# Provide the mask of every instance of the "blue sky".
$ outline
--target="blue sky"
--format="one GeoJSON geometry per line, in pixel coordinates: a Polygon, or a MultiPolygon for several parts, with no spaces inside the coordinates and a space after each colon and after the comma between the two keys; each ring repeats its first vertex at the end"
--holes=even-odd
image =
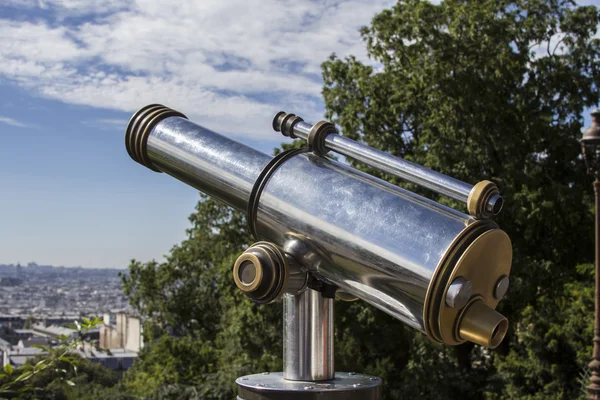
{"type": "Polygon", "coordinates": [[[0,11],[0,263],[35,263],[91,267],[126,267],[132,257],[144,261],[160,258],[185,237],[188,219],[198,199],[198,192],[163,174],[156,174],[130,160],[124,146],[124,130],[130,115],[143,105],[158,102],[183,111],[190,119],[270,153],[282,140],[270,127],[271,116],[283,109],[314,121],[322,117],[320,65],[333,51],[342,56],[352,54],[367,59],[357,30],[391,2],[353,0],[342,2],[214,0],[173,2],[169,0],[1,0],[0,11]]]}
{"type": "Polygon", "coordinates": [[[358,33],[359,27],[368,24],[373,15],[394,2],[387,0],[305,1],[233,0],[1,0],[0,11],[0,263],[35,262],[46,264],[92,267],[126,267],[131,258],[144,261],[159,259],[186,236],[187,219],[198,199],[198,192],[163,174],[153,173],[129,159],[123,143],[125,126],[132,113],[145,104],[159,102],[183,112],[195,122],[238,139],[268,153],[282,141],[270,128],[271,117],[281,109],[301,115],[310,122],[322,118],[320,63],[333,52],[341,56],[352,54],[367,62],[365,50],[358,33]]]}

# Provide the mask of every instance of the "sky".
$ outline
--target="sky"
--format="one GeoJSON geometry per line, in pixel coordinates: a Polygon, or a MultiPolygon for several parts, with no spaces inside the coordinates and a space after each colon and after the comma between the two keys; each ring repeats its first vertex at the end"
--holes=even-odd
{"type": "Polygon", "coordinates": [[[90,267],[126,267],[130,260],[159,260],[184,238],[189,218],[199,197],[197,191],[164,174],[158,174],[134,163],[126,153],[123,136],[130,115],[145,104],[160,103],[185,113],[193,121],[269,153],[282,142],[282,136],[271,130],[272,117],[279,111],[293,112],[312,122],[323,118],[320,65],[333,52],[343,57],[351,54],[367,62],[365,48],[357,31],[379,11],[393,3],[386,0],[312,1],[216,0],[0,0],[0,263],[33,263],[90,267]]]}
{"type": "Polygon", "coordinates": [[[189,217],[199,199],[197,191],[164,174],[157,174],[132,161],[125,151],[124,132],[130,115],[145,104],[160,103],[182,112],[195,122],[269,153],[283,141],[281,135],[272,131],[271,119],[280,110],[294,113],[313,123],[323,118],[324,108],[320,93],[322,88],[320,65],[332,52],[341,57],[354,54],[360,61],[369,62],[358,32],[376,13],[393,4],[391,0],[306,1],[233,0],[0,0],[0,263],[29,263],[91,267],[126,267],[131,259],[160,261],[172,246],[184,239],[189,217]]]}

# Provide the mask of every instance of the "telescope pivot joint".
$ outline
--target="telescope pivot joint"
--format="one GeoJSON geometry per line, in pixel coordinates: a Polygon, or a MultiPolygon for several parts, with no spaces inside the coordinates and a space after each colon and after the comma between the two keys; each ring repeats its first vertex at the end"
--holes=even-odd
{"type": "Polygon", "coordinates": [[[237,287],[256,304],[268,304],[278,301],[284,293],[297,294],[305,290],[308,284],[308,273],[301,268],[293,259],[281,251],[279,247],[272,243],[261,241],[252,245],[239,256],[234,265],[233,272],[233,277],[237,287]]]}

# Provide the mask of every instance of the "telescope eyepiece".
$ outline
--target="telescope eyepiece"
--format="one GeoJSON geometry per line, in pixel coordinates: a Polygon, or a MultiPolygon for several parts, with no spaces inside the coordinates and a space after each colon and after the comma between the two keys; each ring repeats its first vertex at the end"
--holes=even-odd
{"type": "Polygon", "coordinates": [[[505,336],[508,330],[508,320],[500,314],[486,305],[481,297],[476,297],[471,300],[462,313],[458,327],[458,335],[461,339],[470,341],[479,345],[493,349],[501,343],[505,336]]]}
{"type": "Polygon", "coordinates": [[[239,289],[254,302],[260,304],[267,304],[277,301],[285,293],[297,293],[306,287],[308,276],[306,272],[301,270],[295,261],[289,258],[275,245],[269,242],[257,242],[242,253],[235,262],[233,270],[234,281],[239,289]]]}

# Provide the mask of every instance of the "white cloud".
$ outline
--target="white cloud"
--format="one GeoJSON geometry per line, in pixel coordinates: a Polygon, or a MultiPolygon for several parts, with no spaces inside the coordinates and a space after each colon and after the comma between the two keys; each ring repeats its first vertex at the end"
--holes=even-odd
{"type": "Polygon", "coordinates": [[[16,127],[23,128],[29,127],[29,125],[24,123],[8,117],[0,116],[0,123],[1,123],[16,127]]]}
{"type": "Polygon", "coordinates": [[[358,31],[360,26],[369,24],[371,17],[394,1],[388,0],[365,2],[361,0],[332,1],[220,0],[195,1],[145,0],[120,1],[64,0],[10,0],[9,5],[20,8],[40,8],[48,11],[46,19],[24,22],[0,19],[0,76],[41,95],[71,103],[133,112],[145,103],[158,102],[180,110],[199,123],[220,131],[258,137],[272,137],[269,122],[275,112],[281,109],[301,115],[311,121],[319,120],[322,114],[320,65],[333,51],[341,56],[352,54],[366,61],[366,53],[358,31]]]}

